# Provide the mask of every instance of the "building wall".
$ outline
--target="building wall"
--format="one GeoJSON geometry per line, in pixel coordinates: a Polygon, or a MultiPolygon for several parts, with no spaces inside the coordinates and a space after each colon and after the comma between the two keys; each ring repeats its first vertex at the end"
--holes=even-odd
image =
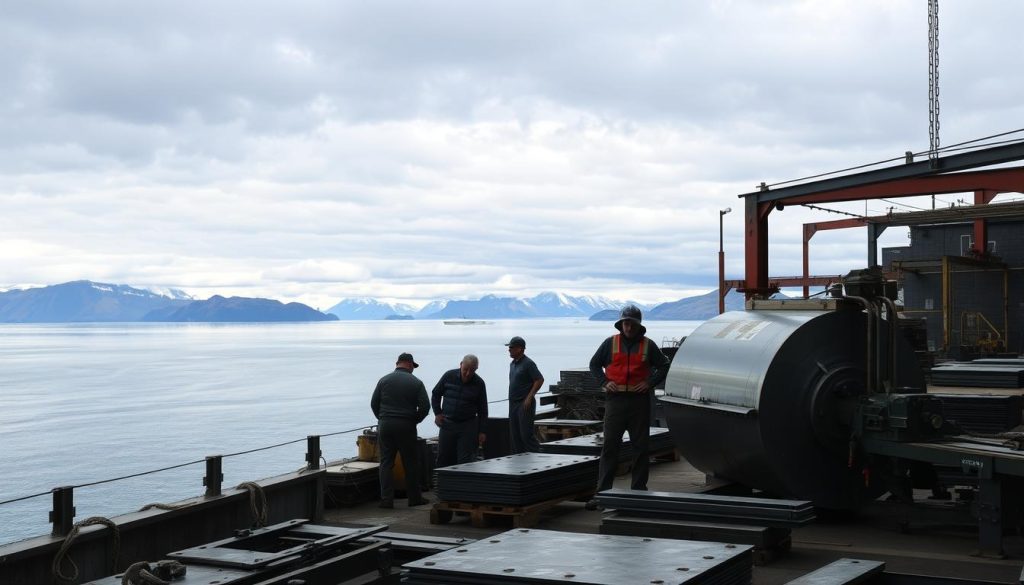
{"type": "MultiPolygon", "coordinates": [[[[941,260],[943,256],[964,257],[973,244],[973,225],[968,223],[910,227],[910,246],[882,249],[882,262],[886,270],[893,270],[893,261],[937,261],[933,267],[923,268],[916,272],[904,271],[902,295],[907,316],[926,317],[929,346],[940,352],[943,346],[941,260]]],[[[1004,330],[1003,272],[955,265],[952,275],[951,286],[952,323],[948,354],[952,357],[961,357],[959,349],[963,341],[970,341],[969,335],[961,336],[961,319],[965,312],[979,312],[999,330],[1004,330]]],[[[1009,267],[1006,328],[1008,350],[1020,353],[1024,344],[1024,221],[998,222],[989,220],[989,250],[1009,267]]],[[[971,331],[970,322],[964,330],[971,331]]]]}

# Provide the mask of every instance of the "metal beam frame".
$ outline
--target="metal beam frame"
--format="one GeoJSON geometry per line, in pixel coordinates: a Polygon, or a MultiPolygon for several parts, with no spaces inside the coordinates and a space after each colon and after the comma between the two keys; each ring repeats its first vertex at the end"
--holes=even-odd
{"type": "MultiPolygon", "coordinates": [[[[818,204],[870,199],[904,197],[941,193],[974,192],[976,202],[988,203],[999,192],[1024,192],[1024,167],[1018,167],[968,172],[954,172],[1024,159],[1024,143],[1015,143],[936,159],[849,175],[772,190],[766,187],[757,192],[740,195],[745,201],[745,292],[748,299],[755,297],[765,297],[777,291],[770,282],[768,268],[768,217],[773,209],[782,209],[787,205],[810,203],[818,204]]],[[[867,222],[869,248],[868,261],[871,266],[877,265],[877,238],[884,229],[883,224],[867,222]]],[[[980,255],[984,256],[986,243],[987,230],[983,220],[975,220],[976,241],[981,241],[980,255]]],[[[805,276],[810,272],[805,248],[805,276]]]]}

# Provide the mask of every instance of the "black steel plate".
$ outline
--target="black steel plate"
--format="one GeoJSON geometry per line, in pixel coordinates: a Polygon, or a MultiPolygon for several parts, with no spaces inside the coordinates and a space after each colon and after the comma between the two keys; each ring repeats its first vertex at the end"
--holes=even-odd
{"type": "Polygon", "coordinates": [[[545,584],[569,582],[590,585],[615,585],[626,583],[694,584],[699,583],[750,583],[750,546],[637,537],[567,533],[543,530],[515,529],[475,543],[406,564],[409,583],[438,583],[442,582],[481,583],[511,582],[545,584]]]}

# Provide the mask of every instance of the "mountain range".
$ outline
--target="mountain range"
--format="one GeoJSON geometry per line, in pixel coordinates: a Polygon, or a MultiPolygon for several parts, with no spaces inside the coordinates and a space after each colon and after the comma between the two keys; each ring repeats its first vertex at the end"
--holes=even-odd
{"type": "MultiPolygon", "coordinates": [[[[150,290],[121,285],[82,280],[44,287],[0,291],[0,322],[16,323],[99,322],[255,322],[398,319],[498,319],[559,318],[587,318],[593,320],[616,320],[621,306],[634,303],[643,310],[645,320],[705,320],[717,314],[717,291],[648,307],[634,302],[613,300],[598,296],[573,296],[557,292],[544,292],[529,298],[489,295],[473,300],[445,300],[433,301],[420,309],[404,304],[394,304],[368,298],[344,299],[323,313],[301,303],[284,303],[269,299],[214,296],[206,300],[197,300],[177,289],[150,290]]],[[[733,291],[726,298],[726,310],[742,310],[744,296],[733,291]]]]}
{"type": "Polygon", "coordinates": [[[338,320],[334,315],[327,315],[300,303],[284,304],[276,300],[235,297],[227,298],[217,295],[206,300],[196,300],[178,289],[154,291],[127,286],[82,280],[44,287],[17,289],[0,292],[0,322],[13,323],[112,322],[156,321],[161,322],[257,322],[338,320]]]}
{"type": "MultiPolygon", "coordinates": [[[[617,319],[621,308],[627,304],[637,305],[644,313],[644,318],[650,320],[706,320],[718,314],[718,291],[714,290],[705,294],[659,304],[652,307],[631,301],[613,300],[598,296],[572,296],[555,292],[545,292],[526,299],[488,295],[475,300],[436,301],[417,311],[406,305],[397,305],[371,299],[346,299],[325,311],[338,316],[342,320],[379,319],[409,316],[419,319],[478,319],[499,318],[504,319],[570,317],[612,321],[617,319]]],[[[744,295],[730,290],[725,299],[726,310],[742,310],[744,306],[744,295]]]]}
{"type": "Polygon", "coordinates": [[[576,317],[588,318],[596,312],[608,309],[616,310],[628,302],[611,300],[598,296],[572,296],[555,292],[544,292],[529,298],[500,297],[496,295],[488,295],[475,300],[457,300],[435,301],[418,310],[407,305],[393,304],[366,298],[344,300],[325,311],[338,316],[341,320],[382,319],[394,315],[412,316],[417,319],[470,319],[493,318],[512,319],[525,318],[576,317]]]}

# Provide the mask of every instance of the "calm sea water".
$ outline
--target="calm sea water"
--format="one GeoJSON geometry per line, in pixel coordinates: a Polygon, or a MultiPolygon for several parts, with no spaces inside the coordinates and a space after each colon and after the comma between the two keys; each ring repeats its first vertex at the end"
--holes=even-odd
{"type": "MultiPolygon", "coordinates": [[[[421,366],[416,372],[430,390],[443,372],[457,366],[464,353],[478,354],[491,401],[507,396],[508,354],[503,344],[514,334],[527,338],[527,354],[536,360],[549,385],[557,382],[560,370],[585,367],[599,342],[614,331],[610,323],[568,319],[498,320],[487,324],[447,325],[440,321],[380,321],[285,324],[110,324],[0,325],[0,501],[46,492],[57,486],[84,484],[198,460],[211,455],[237,452],[374,424],[368,401],[377,379],[390,371],[399,352],[411,351],[421,366]]],[[[76,520],[130,512],[152,502],[170,502],[204,493],[202,463],[170,471],[75,490],[76,520]]],[[[304,467],[305,440],[299,443],[224,460],[224,487],[304,467]]],[[[50,532],[47,515],[52,503],[48,495],[0,506],[0,544],[50,532]]],[[[688,335],[700,322],[650,322],[648,336],[656,342],[688,335]]],[[[355,433],[321,439],[326,460],[356,455],[355,433]]],[[[421,437],[437,435],[429,417],[420,428],[421,437]]],[[[495,415],[506,415],[508,406],[503,402],[490,405],[495,415]]]]}

